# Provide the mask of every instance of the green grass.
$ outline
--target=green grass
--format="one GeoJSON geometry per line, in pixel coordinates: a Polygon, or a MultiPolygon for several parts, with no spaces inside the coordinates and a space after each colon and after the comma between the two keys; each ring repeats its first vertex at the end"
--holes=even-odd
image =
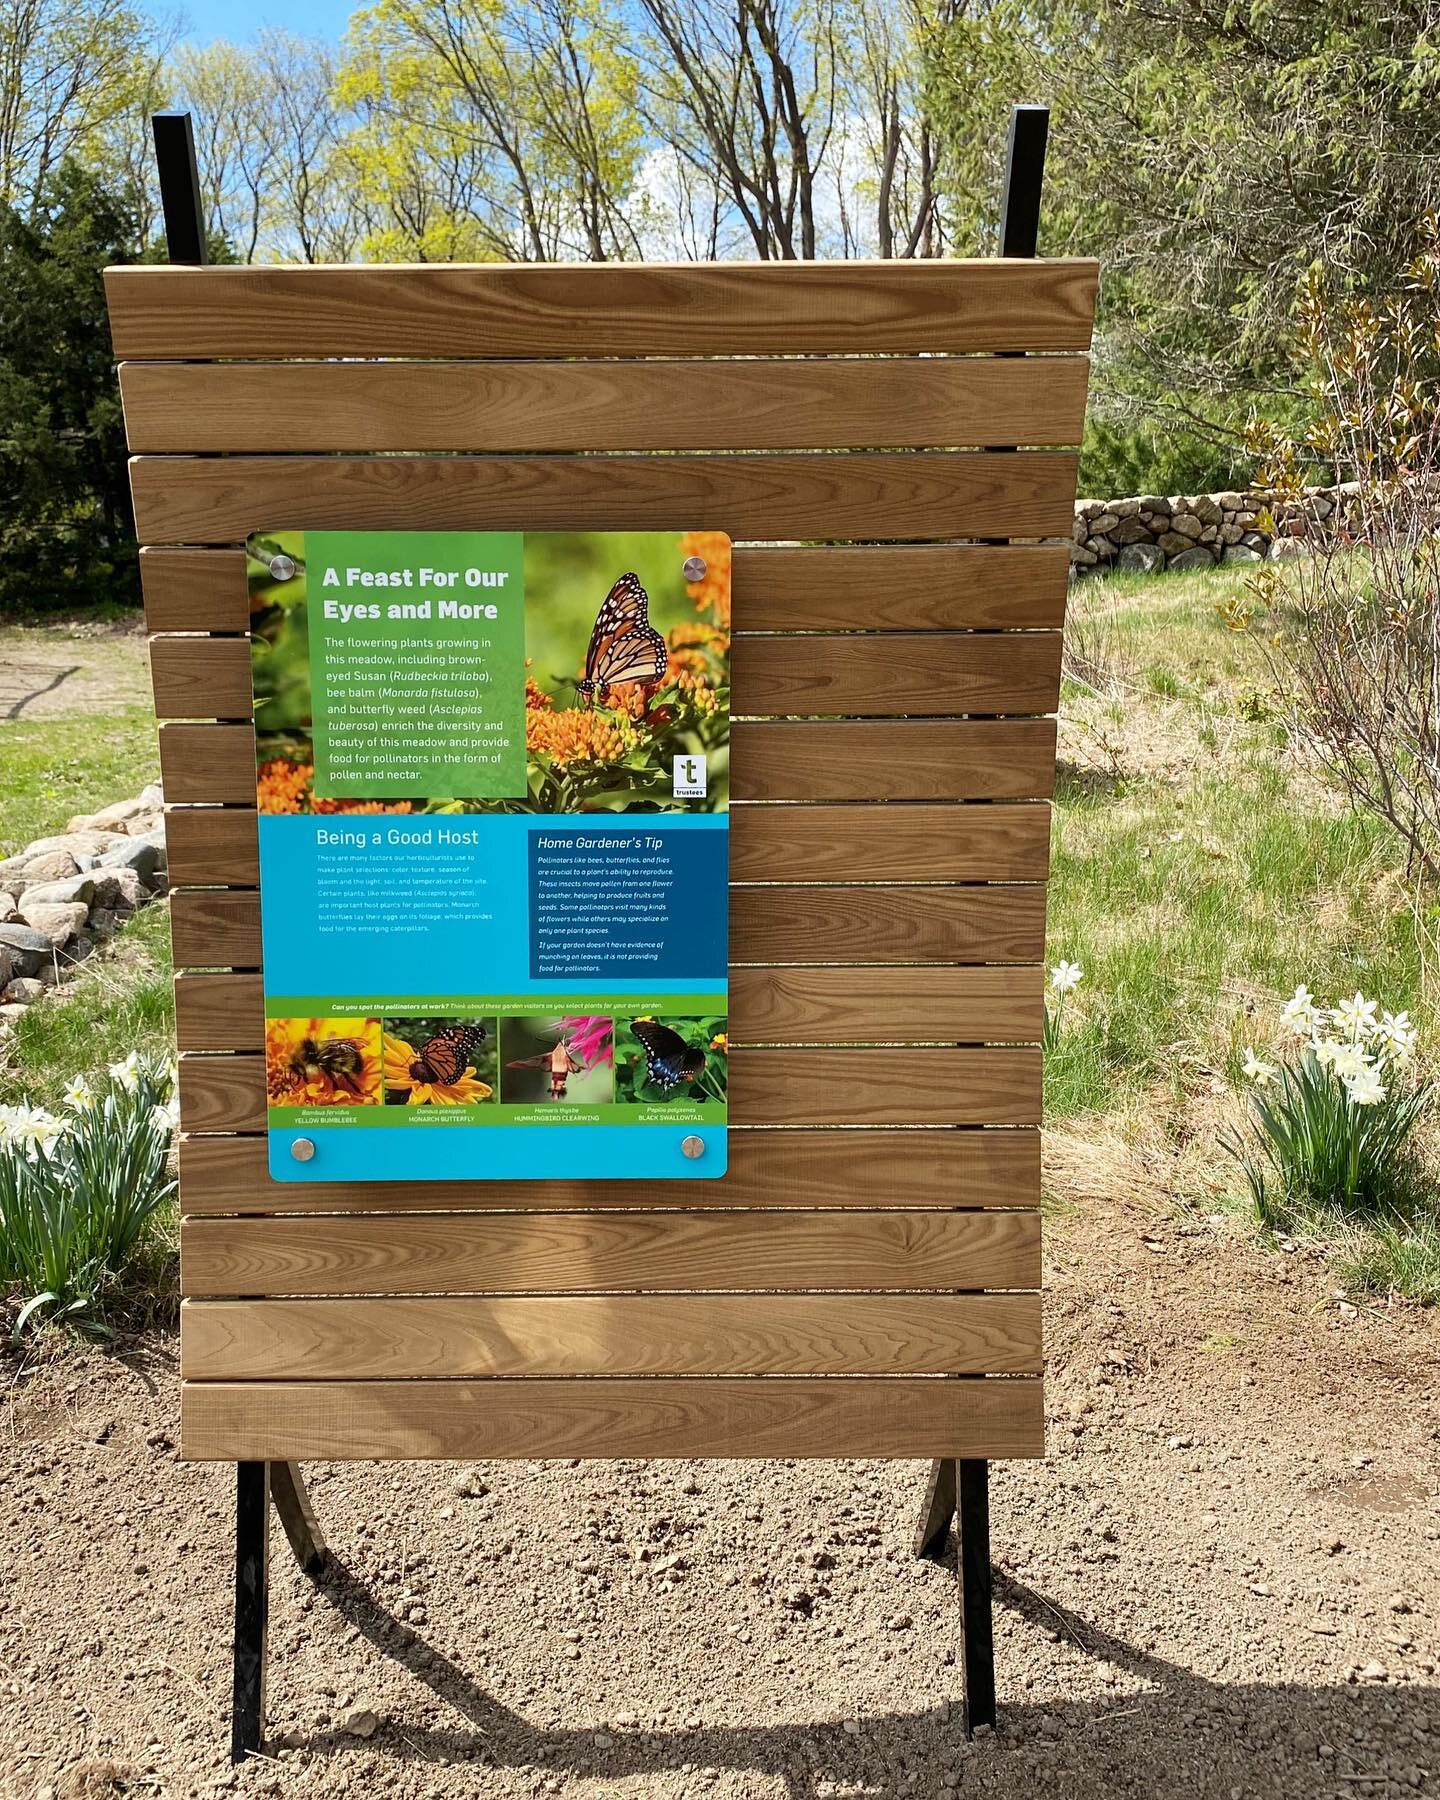
{"type": "MultiPolygon", "coordinates": [[[[88,961],[76,976],[74,997],[40,1002],[16,1021],[14,1035],[0,1045],[0,1104],[27,1099],[53,1108],[72,1073],[100,1071],[136,1047],[170,1058],[174,1043],[167,908],[156,905],[137,914],[109,948],[88,961]]],[[[114,711],[68,715],[0,725],[0,854],[9,854],[35,839],[64,831],[70,817],[131,796],[159,776],[155,726],[150,711],[129,705],[114,711]]]]}
{"type": "MultiPolygon", "coordinates": [[[[1200,575],[1090,580],[1071,593],[1078,629],[1062,702],[1061,764],[1056,795],[1048,959],[1079,962],[1086,980],[1067,1002],[1064,1032],[1046,1068],[1046,1120],[1084,1131],[1084,1119],[1111,1129],[1161,1121],[1173,1147],[1214,1136],[1224,1088],[1235,1081],[1245,1045],[1273,1042],[1280,1006],[1302,980],[1321,997],[1338,998],[1360,987],[1394,1011],[1408,1010],[1421,1029],[1422,1049],[1435,1047],[1437,1014],[1433,956],[1402,876],[1399,849],[1382,825],[1356,814],[1288,747],[1262,646],[1252,635],[1228,629],[1216,608],[1243,591],[1243,576],[1217,571],[1200,575]]],[[[1428,1241],[1397,1225],[1367,1242],[1366,1280],[1420,1295],[1440,1268],[1440,1228],[1428,1241]],[[1399,1273],[1409,1258],[1431,1274],[1399,1273]]],[[[1209,1172],[1211,1192],[1235,1179],[1217,1152],[1209,1172]]]]}
{"type": "Polygon", "coordinates": [[[134,795],[159,776],[155,721],[148,710],[133,707],[100,716],[86,714],[0,724],[0,856],[13,854],[34,839],[63,831],[70,817],[134,795]]]}

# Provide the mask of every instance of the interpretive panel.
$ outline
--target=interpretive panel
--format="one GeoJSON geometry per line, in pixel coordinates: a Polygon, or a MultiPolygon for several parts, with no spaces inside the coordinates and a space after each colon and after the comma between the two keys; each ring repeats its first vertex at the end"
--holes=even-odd
{"type": "Polygon", "coordinates": [[[314,532],[278,530],[249,539],[270,1171],[280,1181],[712,1177],[726,1162],[730,543],[725,533],[314,532]]]}

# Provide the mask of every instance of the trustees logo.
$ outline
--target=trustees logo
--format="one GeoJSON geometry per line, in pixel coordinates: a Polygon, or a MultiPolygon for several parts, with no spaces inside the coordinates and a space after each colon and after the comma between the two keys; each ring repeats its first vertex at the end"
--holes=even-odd
{"type": "Polygon", "coordinates": [[[677,755],[673,759],[673,795],[677,798],[705,798],[707,790],[706,756],[702,754],[677,755]]]}

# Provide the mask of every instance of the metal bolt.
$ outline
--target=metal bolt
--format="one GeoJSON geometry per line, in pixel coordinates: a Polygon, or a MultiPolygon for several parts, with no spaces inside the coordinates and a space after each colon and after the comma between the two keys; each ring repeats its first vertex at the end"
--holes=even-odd
{"type": "Polygon", "coordinates": [[[705,1145],[703,1139],[697,1135],[687,1135],[682,1141],[681,1149],[687,1158],[694,1159],[700,1157],[704,1152],[705,1145]]]}
{"type": "Polygon", "coordinates": [[[272,577],[278,581],[286,581],[293,577],[296,572],[296,563],[290,556],[280,553],[271,558],[269,564],[269,570],[272,577]]]}
{"type": "Polygon", "coordinates": [[[703,579],[707,571],[707,565],[705,559],[699,556],[691,556],[684,561],[683,568],[683,574],[687,582],[697,582],[703,579]]]}
{"type": "Polygon", "coordinates": [[[291,1154],[294,1159],[301,1162],[307,1162],[315,1157],[316,1149],[314,1141],[304,1137],[294,1139],[291,1145],[291,1154]]]}

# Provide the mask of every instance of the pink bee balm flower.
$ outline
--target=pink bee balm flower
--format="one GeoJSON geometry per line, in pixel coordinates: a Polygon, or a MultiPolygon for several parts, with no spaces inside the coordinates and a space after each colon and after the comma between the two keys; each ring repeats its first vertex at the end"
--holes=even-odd
{"type": "Polygon", "coordinates": [[[577,1016],[564,1018],[561,1022],[561,1031],[572,1051],[586,1069],[602,1064],[609,1065],[613,1064],[613,1021],[608,1017],[577,1016]]]}

